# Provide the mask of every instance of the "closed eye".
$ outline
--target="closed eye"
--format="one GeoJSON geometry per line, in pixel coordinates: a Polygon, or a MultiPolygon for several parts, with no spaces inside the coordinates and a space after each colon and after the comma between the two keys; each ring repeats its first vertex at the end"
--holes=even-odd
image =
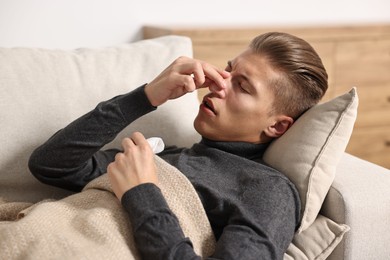
{"type": "Polygon", "coordinates": [[[239,81],[235,81],[233,85],[239,88],[240,91],[245,93],[250,94],[249,90],[245,87],[243,83],[239,81]]]}
{"type": "Polygon", "coordinates": [[[247,89],[242,86],[242,84],[239,85],[241,90],[244,92],[248,93],[249,94],[250,93],[247,89]]]}
{"type": "MultiPolygon", "coordinates": [[[[232,82],[233,80],[233,86],[238,87],[239,87],[240,91],[250,94],[251,87],[247,81],[246,77],[241,75],[233,75],[232,82]]],[[[233,66],[232,61],[228,61],[226,66],[225,71],[230,72],[232,72],[233,68],[233,66]]]]}

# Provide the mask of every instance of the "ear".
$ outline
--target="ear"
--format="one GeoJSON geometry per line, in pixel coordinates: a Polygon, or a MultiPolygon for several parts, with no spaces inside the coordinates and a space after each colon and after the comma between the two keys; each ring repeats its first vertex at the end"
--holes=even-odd
{"type": "Polygon", "coordinates": [[[276,119],[274,124],[271,125],[266,128],[264,132],[268,137],[275,138],[279,137],[285,133],[291,126],[294,122],[293,118],[290,117],[285,115],[278,115],[276,119]]]}

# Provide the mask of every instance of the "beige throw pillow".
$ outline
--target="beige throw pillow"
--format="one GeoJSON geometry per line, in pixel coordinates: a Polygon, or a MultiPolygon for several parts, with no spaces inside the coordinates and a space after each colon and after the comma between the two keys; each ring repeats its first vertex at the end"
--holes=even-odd
{"type": "Polygon", "coordinates": [[[295,235],[293,240],[284,256],[284,260],[288,260],[292,259],[297,260],[309,260],[314,259],[319,260],[326,259],[334,250],[336,246],[340,243],[344,236],[346,232],[350,229],[347,225],[343,224],[338,224],[329,219],[322,215],[318,215],[316,219],[312,225],[301,233],[295,235]]]}
{"type": "Polygon", "coordinates": [[[308,228],[316,219],[326,195],[334,179],[336,167],[349,141],[357,114],[358,98],[355,87],[349,92],[325,103],[319,104],[313,107],[303,114],[284,135],[271,143],[264,156],[264,161],[268,164],[286,175],[295,185],[298,189],[302,205],[302,221],[298,233],[308,228]]]}

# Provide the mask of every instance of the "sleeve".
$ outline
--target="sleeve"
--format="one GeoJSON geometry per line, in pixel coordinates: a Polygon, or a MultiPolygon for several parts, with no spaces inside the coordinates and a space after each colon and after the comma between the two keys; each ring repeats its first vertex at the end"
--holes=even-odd
{"type": "Polygon", "coordinates": [[[300,202],[298,194],[293,186],[283,181],[279,181],[277,177],[266,185],[263,183],[254,184],[244,192],[241,198],[242,203],[242,207],[236,210],[229,219],[227,226],[224,227],[222,234],[218,240],[215,252],[213,256],[216,259],[252,259],[257,260],[264,259],[273,259],[282,260],[287,249],[292,240],[300,218],[300,202]]]}
{"type": "Polygon", "coordinates": [[[159,188],[155,184],[148,183],[136,186],[125,193],[122,197],[121,201],[122,205],[128,213],[132,227],[135,240],[138,249],[143,259],[165,260],[176,259],[202,259],[195,252],[189,239],[185,237],[176,217],[169,207],[159,188]]]}
{"type": "Polygon", "coordinates": [[[145,94],[144,85],[131,92],[100,103],[93,110],[74,121],[70,124],[56,133],[42,145],[34,150],[29,159],[28,165],[31,172],[37,179],[44,183],[66,189],[70,190],[79,191],[90,181],[106,172],[108,164],[114,160],[115,155],[119,150],[113,149],[104,151],[100,149],[115,138],[119,132],[136,119],[156,109],[150,103],[145,94]]]}

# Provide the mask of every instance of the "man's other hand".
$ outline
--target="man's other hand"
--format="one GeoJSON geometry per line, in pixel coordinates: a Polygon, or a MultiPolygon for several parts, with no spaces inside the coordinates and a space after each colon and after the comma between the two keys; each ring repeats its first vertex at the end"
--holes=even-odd
{"type": "Polygon", "coordinates": [[[151,183],[158,184],[158,179],[156,171],[156,166],[154,160],[154,154],[148,142],[142,134],[138,132],[134,132],[130,138],[124,138],[122,142],[123,152],[116,154],[115,161],[109,164],[107,170],[110,183],[115,194],[120,201],[125,192],[138,185],[145,183],[151,183]]]}

